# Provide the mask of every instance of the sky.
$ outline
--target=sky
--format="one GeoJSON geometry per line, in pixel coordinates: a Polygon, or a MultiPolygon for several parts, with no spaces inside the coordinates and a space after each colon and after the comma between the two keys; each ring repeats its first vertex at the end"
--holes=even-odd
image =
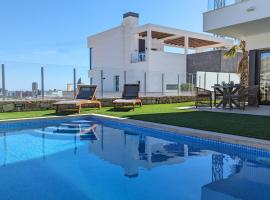
{"type": "Polygon", "coordinates": [[[0,0],[1,9],[0,16],[0,62],[9,63],[13,63],[14,68],[10,72],[18,74],[23,71],[22,66],[28,64],[30,70],[30,65],[36,70],[35,66],[45,65],[46,66],[60,66],[60,68],[66,66],[78,66],[87,67],[89,64],[89,51],[87,48],[87,36],[103,31],[121,24],[123,13],[130,11],[140,13],[140,24],[152,23],[162,25],[198,32],[202,32],[203,19],[202,18],[202,13],[207,10],[207,0],[143,0],[7,0],[0,0]]]}

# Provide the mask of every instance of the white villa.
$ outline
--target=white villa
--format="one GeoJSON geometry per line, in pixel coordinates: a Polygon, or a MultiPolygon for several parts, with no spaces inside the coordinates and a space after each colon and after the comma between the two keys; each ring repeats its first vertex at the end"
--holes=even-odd
{"type": "Polygon", "coordinates": [[[246,41],[247,47],[250,52],[249,56],[250,62],[249,73],[250,71],[250,85],[260,85],[261,91],[261,104],[270,104],[270,14],[269,10],[270,6],[270,1],[268,0],[209,0],[209,5],[212,5],[210,10],[204,13],[204,31],[207,32],[235,38],[246,41]]]}
{"type": "Polygon", "coordinates": [[[164,92],[175,89],[182,83],[186,83],[187,61],[187,55],[191,53],[195,53],[207,51],[217,48],[227,47],[233,44],[232,40],[215,37],[210,35],[192,32],[153,24],[139,25],[139,14],[130,12],[123,15],[123,21],[121,25],[101,33],[94,35],[88,37],[88,47],[90,50],[90,67],[89,76],[92,84],[96,84],[99,91],[106,92],[116,92],[121,91],[124,83],[135,83],[139,82],[141,85],[141,92],[150,91],[154,93],[164,92]]]}

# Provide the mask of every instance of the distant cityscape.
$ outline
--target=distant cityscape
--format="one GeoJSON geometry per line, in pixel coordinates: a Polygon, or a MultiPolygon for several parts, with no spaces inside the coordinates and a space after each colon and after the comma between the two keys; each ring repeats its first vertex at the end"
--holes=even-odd
{"type": "MultiPolygon", "coordinates": [[[[0,88],[0,98],[6,97],[5,98],[6,100],[27,99],[38,99],[42,98],[42,92],[37,82],[32,82],[32,90],[23,90],[9,91],[7,88],[4,92],[2,88],[0,88]]],[[[66,86],[66,90],[53,89],[45,90],[44,93],[44,98],[47,99],[70,99],[74,97],[74,84],[72,83],[67,83],[66,86]]],[[[77,83],[77,85],[83,84],[80,77],[77,83]]]]}

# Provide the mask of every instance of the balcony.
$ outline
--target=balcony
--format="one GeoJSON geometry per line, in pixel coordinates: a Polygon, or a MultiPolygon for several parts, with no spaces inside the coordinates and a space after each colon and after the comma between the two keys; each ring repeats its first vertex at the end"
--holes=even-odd
{"type": "Polygon", "coordinates": [[[146,60],[146,54],[147,53],[143,52],[138,53],[140,52],[135,52],[131,54],[131,63],[145,62],[146,60]]]}
{"type": "Polygon", "coordinates": [[[204,20],[204,31],[206,32],[237,38],[241,39],[247,37],[254,35],[262,34],[270,32],[270,12],[269,14],[270,0],[236,0],[232,1],[218,0],[210,0],[209,7],[210,11],[205,12],[203,16],[204,20]]]}
{"type": "Polygon", "coordinates": [[[208,11],[214,10],[222,8],[235,4],[243,2],[248,0],[208,0],[208,11]]]}

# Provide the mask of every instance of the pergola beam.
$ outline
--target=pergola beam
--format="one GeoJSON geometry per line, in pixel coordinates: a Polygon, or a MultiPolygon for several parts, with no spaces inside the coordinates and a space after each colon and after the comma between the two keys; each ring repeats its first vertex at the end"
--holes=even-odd
{"type": "Polygon", "coordinates": [[[220,45],[220,43],[212,41],[200,39],[186,36],[182,36],[177,38],[165,40],[164,43],[167,44],[172,44],[181,47],[196,48],[204,47],[207,46],[216,45],[220,45]],[[188,46],[186,45],[187,43],[188,45],[188,46]]]}
{"type": "MultiPolygon", "coordinates": [[[[173,34],[160,32],[156,31],[151,31],[151,35],[153,39],[162,39],[173,36],[173,34]]],[[[145,31],[140,33],[139,32],[139,36],[143,37],[147,37],[148,34],[147,31],[145,31]]]]}
{"type": "Polygon", "coordinates": [[[205,34],[197,33],[178,29],[162,26],[151,24],[147,24],[139,27],[134,32],[134,34],[138,34],[141,37],[146,38],[147,36],[147,30],[151,30],[151,38],[154,39],[161,40],[165,45],[177,47],[181,48],[185,48],[185,37],[189,38],[188,44],[188,48],[191,49],[198,49],[215,47],[232,46],[234,41],[222,38],[218,38],[205,34]]]}

